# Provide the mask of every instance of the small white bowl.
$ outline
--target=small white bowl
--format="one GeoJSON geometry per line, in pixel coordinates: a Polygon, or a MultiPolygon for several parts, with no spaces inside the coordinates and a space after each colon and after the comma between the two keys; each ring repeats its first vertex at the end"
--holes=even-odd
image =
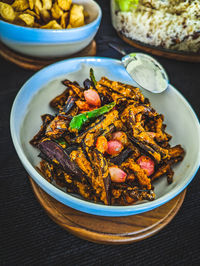
{"type": "Polygon", "coordinates": [[[0,40],[6,45],[12,49],[23,54],[35,57],[45,57],[51,58],[64,56],[68,56],[76,53],[80,51],[86,47],[93,39],[97,32],[100,25],[102,14],[100,6],[96,2],[92,0],[74,0],[73,3],[82,4],[89,15],[89,23],[81,27],[70,29],[55,30],[51,29],[44,29],[25,27],[16,25],[0,20],[0,40]]]}
{"type": "Polygon", "coordinates": [[[48,182],[36,171],[35,166],[41,161],[37,156],[40,152],[28,143],[38,131],[41,124],[41,115],[47,113],[52,113],[49,103],[51,99],[62,92],[66,87],[60,83],[65,78],[81,83],[89,76],[89,70],[91,66],[94,70],[95,76],[98,81],[103,75],[114,80],[135,85],[126,72],[120,61],[112,59],[96,57],[89,57],[87,58],[78,58],[62,61],[42,69],[26,82],[17,95],[12,108],[10,121],[11,125],[11,134],[15,148],[21,161],[28,173],[41,188],[57,200],[75,209],[91,214],[107,216],[124,216],[136,214],[148,211],[157,207],[167,202],[179,194],[188,185],[195,175],[198,169],[200,162],[200,126],[197,117],[189,104],[183,96],[171,85],[162,94],[153,94],[143,90],[143,94],[148,97],[153,107],[160,113],[164,114],[165,119],[164,121],[167,126],[167,132],[172,135],[171,145],[181,144],[186,152],[184,160],[173,167],[174,173],[174,180],[172,184],[168,185],[165,177],[154,183],[156,199],[150,202],[143,201],[129,206],[108,206],[87,201],[78,197],[68,194],[48,182]]]}

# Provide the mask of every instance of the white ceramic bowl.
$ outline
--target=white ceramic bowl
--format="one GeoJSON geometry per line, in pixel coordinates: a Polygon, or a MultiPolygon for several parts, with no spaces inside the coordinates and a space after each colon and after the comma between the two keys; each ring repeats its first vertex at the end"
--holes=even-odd
{"type": "Polygon", "coordinates": [[[106,76],[110,79],[132,84],[135,85],[126,72],[120,61],[112,59],[95,57],[87,58],[78,58],[62,61],[42,69],[26,82],[17,95],[12,108],[10,121],[11,125],[11,134],[15,148],[21,161],[28,173],[41,188],[57,200],[75,209],[92,214],[107,216],[124,216],[136,214],[148,211],[162,205],[176,196],[188,185],[195,175],[200,163],[200,126],[197,117],[189,104],[186,100],[171,84],[165,92],[158,94],[152,94],[147,92],[143,92],[150,100],[154,108],[160,113],[164,114],[167,127],[167,132],[173,136],[171,143],[172,145],[181,144],[186,152],[185,159],[174,167],[174,182],[168,186],[166,178],[161,178],[154,183],[155,187],[156,199],[150,202],[142,202],[129,206],[107,206],[86,201],[77,197],[68,194],[46,181],[35,169],[40,160],[37,156],[39,151],[31,146],[29,142],[38,131],[41,124],[41,115],[47,113],[52,113],[52,109],[48,106],[51,99],[63,91],[65,88],[60,81],[64,79],[76,80],[81,84],[89,75],[89,70],[91,66],[94,70],[95,75],[98,81],[102,76],[106,76]]]}
{"type": "Polygon", "coordinates": [[[98,30],[101,20],[102,14],[100,6],[96,2],[92,0],[73,0],[73,3],[78,3],[83,5],[85,9],[89,14],[89,23],[86,25],[81,27],[70,29],[55,30],[51,29],[44,29],[25,27],[16,25],[0,20],[0,40],[6,45],[12,49],[23,54],[35,57],[46,57],[50,58],[64,56],[68,56],[76,53],[80,51],[86,47],[92,41],[98,30]]]}

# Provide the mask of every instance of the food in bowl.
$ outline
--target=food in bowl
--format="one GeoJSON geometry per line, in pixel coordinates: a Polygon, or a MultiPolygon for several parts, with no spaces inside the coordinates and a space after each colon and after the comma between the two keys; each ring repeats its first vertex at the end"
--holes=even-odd
{"type": "Polygon", "coordinates": [[[100,6],[93,0],[73,0],[73,4],[80,5],[84,7],[85,14],[88,13],[87,18],[83,26],[74,28],[58,29],[35,28],[31,27],[17,25],[0,19],[0,38],[1,42],[11,49],[24,55],[27,55],[32,57],[47,58],[53,58],[70,56],[75,54],[87,47],[93,40],[97,32],[100,25],[102,14],[100,6]]]}
{"type": "Polygon", "coordinates": [[[24,26],[47,29],[66,29],[79,27],[83,26],[87,23],[88,13],[84,11],[84,6],[80,4],[76,4],[71,0],[38,0],[34,1],[22,0],[14,0],[11,4],[4,2],[0,1],[0,15],[1,19],[14,24],[24,26]]]}
{"type": "Polygon", "coordinates": [[[188,0],[138,0],[111,0],[112,6],[112,22],[116,30],[126,37],[133,40],[139,41],[143,43],[167,49],[197,53],[200,52],[200,22],[199,18],[200,12],[200,1],[196,0],[192,1],[188,0]]]}
{"type": "Polygon", "coordinates": [[[67,193],[75,193],[90,201],[103,203],[107,205],[129,205],[141,200],[155,200],[153,182],[165,174],[170,185],[173,180],[173,165],[183,160],[185,153],[181,145],[170,146],[169,142],[172,137],[165,131],[164,116],[153,109],[148,99],[144,97],[139,88],[103,77],[98,81],[96,81],[93,70],[90,68],[90,79],[85,79],[82,87],[75,81],[66,79],[61,82],[66,88],[62,93],[51,100],[50,105],[56,111],[55,115],[49,114],[42,115],[43,123],[38,133],[29,142],[40,151],[39,157],[43,159],[40,163],[39,170],[50,183],[55,182],[59,185],[65,187],[67,193]]]}

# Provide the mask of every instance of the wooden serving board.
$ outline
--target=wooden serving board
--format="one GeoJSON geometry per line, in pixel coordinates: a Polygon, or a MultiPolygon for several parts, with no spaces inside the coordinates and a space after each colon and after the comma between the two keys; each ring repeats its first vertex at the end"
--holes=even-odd
{"type": "Polygon", "coordinates": [[[40,203],[52,220],[65,229],[75,235],[86,240],[103,244],[126,244],[142,240],[155,234],[163,228],[174,218],[181,206],[185,197],[186,190],[170,201],[163,205],[151,211],[140,214],[123,217],[106,217],[87,214],[71,208],[57,201],[46,193],[30,178],[29,179],[36,197],[40,203]]]}
{"type": "Polygon", "coordinates": [[[184,61],[189,62],[199,63],[200,61],[200,53],[191,53],[176,51],[169,50],[155,47],[141,43],[142,42],[135,41],[126,37],[122,34],[119,32],[117,32],[120,38],[130,45],[143,51],[154,55],[163,57],[180,61],[184,61]]]}
{"type": "Polygon", "coordinates": [[[92,56],[96,55],[96,42],[94,39],[88,46],[81,51],[73,55],[69,56],[54,58],[53,59],[43,58],[30,57],[19,53],[12,50],[0,42],[0,55],[5,59],[23,68],[32,70],[36,71],[46,66],[56,62],[59,61],[70,58],[88,56],[92,56]]]}

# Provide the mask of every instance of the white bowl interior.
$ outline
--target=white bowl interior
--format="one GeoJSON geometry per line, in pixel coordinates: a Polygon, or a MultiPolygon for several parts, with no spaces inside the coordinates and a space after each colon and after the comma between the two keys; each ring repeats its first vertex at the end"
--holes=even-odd
{"type": "MultiPolygon", "coordinates": [[[[124,70],[119,61],[113,60],[116,63],[112,65],[111,61],[104,63],[104,67],[99,66],[100,58],[95,60],[91,59],[86,60],[83,58],[79,64],[70,64],[71,67],[67,69],[67,62],[63,61],[51,67],[42,70],[42,74],[39,72],[30,80],[26,83],[20,92],[14,105],[13,122],[11,122],[11,129],[14,140],[15,147],[19,154],[18,149],[22,149],[22,153],[26,156],[30,164],[34,167],[38,164],[40,160],[37,156],[40,152],[28,143],[38,131],[41,124],[41,115],[48,113],[54,114],[54,111],[48,106],[51,99],[62,92],[66,87],[60,83],[64,79],[68,79],[79,82],[81,86],[84,80],[89,77],[89,70],[92,65],[97,81],[104,75],[110,79],[119,81],[135,85],[130,79],[124,70]],[[38,79],[36,75],[41,75],[38,79]]],[[[156,201],[165,196],[165,203],[168,197],[172,197],[172,194],[177,195],[190,181],[195,174],[200,163],[200,131],[199,123],[191,107],[179,92],[170,85],[169,88],[164,92],[160,94],[154,94],[144,91],[144,95],[149,98],[152,105],[158,112],[164,114],[165,119],[164,121],[167,126],[166,131],[173,136],[170,142],[172,146],[180,143],[186,152],[184,160],[173,167],[174,173],[174,182],[168,186],[165,176],[154,183],[156,196],[156,201]]],[[[139,202],[133,206],[134,209],[137,205],[146,204],[150,207],[151,202],[139,202]]],[[[32,171],[28,165],[24,164],[29,174],[33,175],[32,171]]]]}

